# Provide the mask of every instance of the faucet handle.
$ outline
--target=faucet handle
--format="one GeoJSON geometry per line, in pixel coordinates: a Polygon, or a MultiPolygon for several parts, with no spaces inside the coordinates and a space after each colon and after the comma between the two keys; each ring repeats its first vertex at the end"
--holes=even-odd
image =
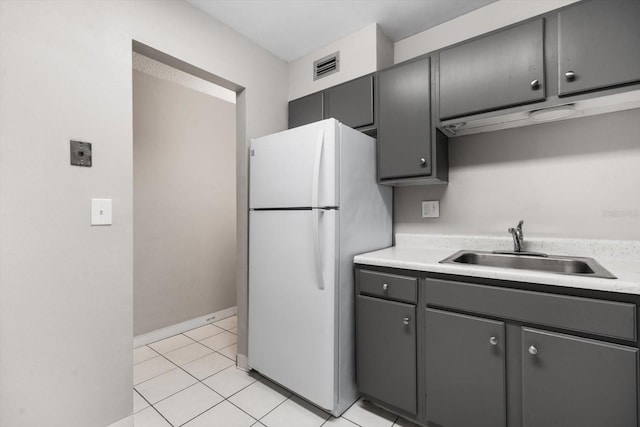
{"type": "Polygon", "coordinates": [[[524,221],[522,220],[520,220],[517,226],[517,230],[519,233],[521,238],[523,238],[523,228],[522,228],[524,221]]]}

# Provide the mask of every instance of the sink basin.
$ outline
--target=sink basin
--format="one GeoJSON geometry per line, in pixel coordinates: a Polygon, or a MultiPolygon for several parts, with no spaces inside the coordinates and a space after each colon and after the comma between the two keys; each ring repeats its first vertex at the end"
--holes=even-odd
{"type": "Polygon", "coordinates": [[[562,274],[591,277],[615,279],[616,277],[603,267],[596,261],[592,258],[578,257],[555,256],[551,255],[545,256],[540,256],[540,254],[520,254],[512,253],[508,254],[478,251],[462,250],[439,262],[441,263],[464,264],[513,269],[531,270],[562,274]]]}

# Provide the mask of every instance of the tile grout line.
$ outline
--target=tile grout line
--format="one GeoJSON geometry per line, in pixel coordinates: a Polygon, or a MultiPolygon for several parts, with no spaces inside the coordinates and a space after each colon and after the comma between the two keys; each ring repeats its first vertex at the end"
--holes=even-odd
{"type": "MultiPolygon", "coordinates": [[[[225,401],[229,400],[223,396],[215,390],[207,385],[203,381],[223,371],[232,367],[232,365],[215,373],[201,380],[196,377],[166,357],[165,355],[150,347],[149,347],[161,357],[162,357],[177,368],[184,372],[188,375],[195,379],[197,382],[186,387],[160,400],[154,404],[152,404],[139,392],[135,389],[136,385],[133,386],[135,392],[136,392],[157,412],[173,427],[174,427],[162,414],[159,409],[155,407],[155,404],[159,403],[199,383],[206,387],[218,395],[223,398],[223,400],[212,406],[206,409],[206,410],[185,422],[181,426],[191,421],[225,401]]],[[[217,351],[210,348],[203,344],[200,344],[212,350],[212,353],[206,355],[187,363],[187,364],[200,359],[214,353],[216,353],[232,361],[233,360],[217,351]]],[[[228,402],[231,404],[245,413],[258,423],[259,420],[254,417],[250,414],[235,405],[231,402],[228,402]]],[[[141,383],[137,384],[138,385],[174,370],[172,369],[162,374],[157,375],[141,383]]],[[[253,384],[253,383],[237,391],[237,392],[228,397],[230,397],[253,384]]],[[[170,351],[174,351],[187,346],[183,346],[170,351]]],[[[232,344],[222,349],[227,348],[235,344],[232,344]]],[[[177,334],[173,336],[184,335],[185,334],[177,334]]],[[[200,341],[194,340],[194,342],[200,343],[200,341]]],[[[202,339],[210,338],[211,337],[206,337],[202,339]]],[[[187,338],[192,339],[188,335],[187,338]]],[[[214,336],[220,334],[215,334],[214,336]]],[[[254,383],[258,381],[257,379],[254,383]]]]}

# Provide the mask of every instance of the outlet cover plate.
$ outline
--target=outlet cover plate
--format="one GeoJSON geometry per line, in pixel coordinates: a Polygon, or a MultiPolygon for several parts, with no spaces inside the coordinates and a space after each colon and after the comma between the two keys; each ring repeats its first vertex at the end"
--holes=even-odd
{"type": "Polygon", "coordinates": [[[425,218],[439,218],[439,201],[422,201],[422,217],[425,218]]]}

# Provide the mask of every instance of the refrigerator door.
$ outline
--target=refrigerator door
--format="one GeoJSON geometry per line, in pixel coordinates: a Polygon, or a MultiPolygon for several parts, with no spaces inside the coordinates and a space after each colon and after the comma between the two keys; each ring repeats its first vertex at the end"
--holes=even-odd
{"type": "Polygon", "coordinates": [[[328,207],[338,206],[339,197],[338,192],[336,134],[338,122],[333,118],[260,138],[251,140],[250,155],[250,209],[271,208],[328,207]]]}
{"type": "Polygon", "coordinates": [[[249,365],[262,374],[328,411],[332,411],[336,403],[336,343],[335,334],[336,250],[337,210],[309,210],[250,211],[249,294],[249,365]]]}

